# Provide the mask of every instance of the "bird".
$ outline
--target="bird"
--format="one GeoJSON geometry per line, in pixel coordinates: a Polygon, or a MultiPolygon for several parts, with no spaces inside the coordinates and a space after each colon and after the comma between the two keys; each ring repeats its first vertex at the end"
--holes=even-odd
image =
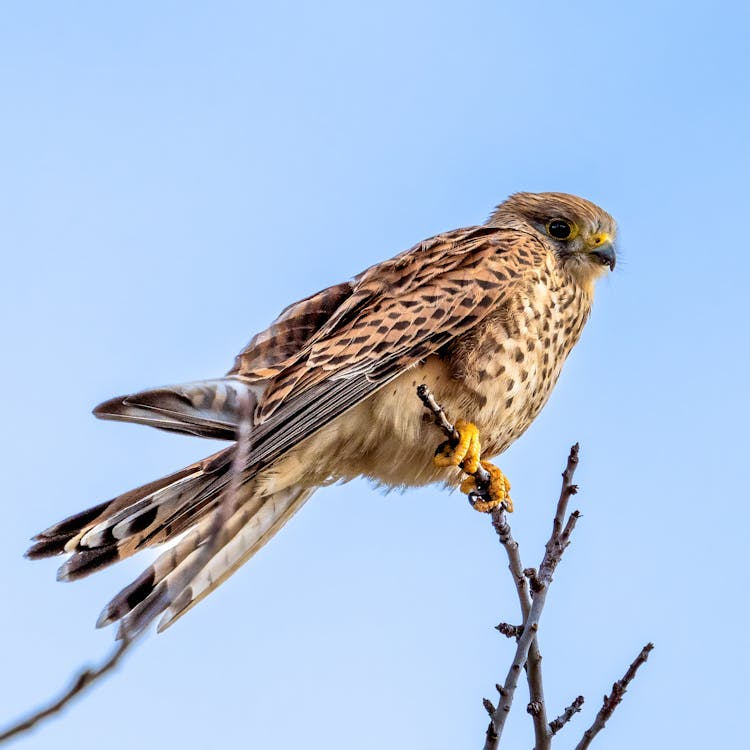
{"type": "Polygon", "coordinates": [[[486,459],[502,454],[530,425],[547,401],[567,358],[590,314],[596,280],[616,267],[616,222],[607,212],[587,200],[570,194],[519,192],[498,205],[485,223],[438,234],[356,276],[287,306],[268,328],[253,337],[224,377],[152,389],[111,399],[93,409],[97,418],[136,423],[183,434],[229,441],[229,445],[203,460],[63,520],[35,536],[26,556],[32,559],[68,554],[57,575],[63,582],[79,579],[144,549],[165,544],[157,559],[105,606],[96,626],[118,623],[117,638],[132,638],[158,619],[157,632],[171,625],[252,557],[320,487],[362,476],[383,488],[403,488],[433,484],[473,489],[471,476],[481,462],[491,474],[490,499],[474,505],[478,510],[513,509],[506,476],[486,459]],[[455,425],[461,439],[434,448],[434,419],[415,394],[425,384],[448,413],[462,415],[455,425]]]}

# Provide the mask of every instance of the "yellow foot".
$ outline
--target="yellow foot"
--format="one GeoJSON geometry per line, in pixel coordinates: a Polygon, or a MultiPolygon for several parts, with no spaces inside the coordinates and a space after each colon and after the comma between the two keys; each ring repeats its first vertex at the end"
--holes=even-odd
{"type": "Polygon", "coordinates": [[[490,475],[490,481],[487,490],[491,500],[477,500],[472,502],[472,507],[481,512],[488,512],[502,504],[508,512],[512,512],[513,505],[508,493],[510,489],[510,483],[503,473],[492,464],[481,460],[481,447],[478,428],[473,423],[458,419],[454,426],[460,436],[458,443],[452,446],[451,441],[446,441],[439,446],[434,459],[435,465],[442,468],[459,467],[469,476],[461,485],[461,491],[468,494],[479,490],[474,475],[481,464],[490,475]]]}
{"type": "Polygon", "coordinates": [[[481,452],[478,428],[473,423],[458,419],[453,427],[459,432],[460,438],[457,444],[453,445],[447,440],[438,447],[434,460],[436,466],[443,468],[459,466],[468,474],[472,474],[478,470],[481,452]]]}
{"type": "MultiPolygon", "coordinates": [[[[490,475],[490,482],[487,490],[491,500],[477,500],[473,502],[472,507],[479,512],[489,512],[502,504],[507,512],[513,512],[513,503],[508,493],[511,487],[510,482],[500,469],[488,461],[481,461],[481,465],[490,475]]],[[[478,487],[475,476],[469,476],[462,483],[460,487],[461,491],[467,494],[477,491],[478,487]]]]}

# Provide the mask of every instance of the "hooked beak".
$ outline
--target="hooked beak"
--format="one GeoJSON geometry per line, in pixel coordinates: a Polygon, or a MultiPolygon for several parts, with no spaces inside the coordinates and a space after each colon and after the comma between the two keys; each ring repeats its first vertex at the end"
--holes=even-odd
{"type": "Polygon", "coordinates": [[[613,241],[609,234],[605,232],[601,232],[596,234],[589,240],[588,244],[590,253],[603,265],[608,265],[610,270],[614,270],[616,263],[616,254],[613,241]]]}

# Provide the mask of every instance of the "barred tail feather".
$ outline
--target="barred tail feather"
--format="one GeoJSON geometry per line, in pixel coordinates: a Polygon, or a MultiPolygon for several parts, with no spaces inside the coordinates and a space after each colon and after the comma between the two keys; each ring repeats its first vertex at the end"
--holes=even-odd
{"type": "Polygon", "coordinates": [[[170,626],[226,580],[263,547],[286,523],[301,507],[314,491],[314,488],[292,487],[264,499],[259,509],[248,518],[246,512],[244,521],[235,535],[210,560],[197,574],[172,603],[160,621],[157,630],[161,632],[170,626]]]}
{"type": "MultiPolygon", "coordinates": [[[[244,471],[239,482],[233,481],[233,465],[239,444],[235,444],[201,461],[64,520],[38,534],[27,554],[32,560],[67,553],[71,555],[58,571],[58,580],[73,581],[86,576],[147,547],[177,540],[154,563],[107,604],[97,623],[99,627],[120,621],[119,637],[138,633],[162,613],[161,631],[221,583],[263,546],[305,501],[315,488],[292,487],[261,496],[252,479],[257,467],[244,471]]],[[[232,376],[220,379],[154,389],[109,400],[93,411],[100,418],[139,423],[165,429],[208,437],[237,440],[241,417],[254,409],[261,385],[232,376]]]]}
{"type": "Polygon", "coordinates": [[[113,398],[97,406],[93,412],[97,418],[143,424],[165,430],[204,437],[231,440],[236,440],[240,416],[238,404],[241,399],[248,397],[251,411],[255,406],[259,386],[254,386],[236,376],[151,389],[130,395],[113,398]]]}
{"type": "Polygon", "coordinates": [[[132,583],[115,596],[103,610],[97,623],[97,628],[120,621],[118,637],[132,636],[144,629],[160,615],[164,614],[158,626],[158,632],[163,631],[224,581],[276,534],[312,493],[314,489],[293,487],[270,496],[250,496],[218,530],[214,528],[215,513],[222,511],[218,508],[204,518],[171,548],[166,551],[132,583]]]}
{"type": "Polygon", "coordinates": [[[58,572],[59,580],[75,580],[86,576],[143,548],[162,542],[167,538],[179,534],[211,510],[206,495],[206,488],[216,487],[217,481],[226,478],[235,448],[230,447],[179,471],[126,493],[81,513],[72,516],[38,534],[26,554],[31,560],[67,553],[73,554],[58,572]]]}

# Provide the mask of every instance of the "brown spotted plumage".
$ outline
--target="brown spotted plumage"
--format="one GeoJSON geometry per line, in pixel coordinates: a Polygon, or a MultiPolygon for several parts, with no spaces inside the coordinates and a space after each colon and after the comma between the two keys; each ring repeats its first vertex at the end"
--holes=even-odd
{"type": "Polygon", "coordinates": [[[615,221],[604,211],[583,199],[560,193],[520,193],[502,203],[485,224],[435,236],[343,283],[329,288],[288,307],[270,327],[251,340],[225,378],[156,389],[110,400],[94,411],[101,418],[134,422],[200,436],[236,441],[242,404],[251,406],[252,423],[240,489],[217,534],[213,523],[229,488],[236,443],[202,461],[68,519],[39,534],[27,555],[33,558],[70,553],[58,576],[65,581],[79,578],[146,547],[176,540],[139,578],[117,595],[103,611],[98,625],[120,621],[121,633],[134,634],[160,615],[162,630],[217,586],[268,541],[319,486],[362,475],[389,488],[440,482],[456,486],[462,479],[459,468],[442,469],[433,462],[436,435],[414,391],[423,382],[451,414],[464,416],[478,427],[485,457],[499,454],[524,432],[548,399],[565,360],[589,316],[595,279],[614,266],[615,221]],[[210,560],[201,554],[213,534],[210,560]]]}

